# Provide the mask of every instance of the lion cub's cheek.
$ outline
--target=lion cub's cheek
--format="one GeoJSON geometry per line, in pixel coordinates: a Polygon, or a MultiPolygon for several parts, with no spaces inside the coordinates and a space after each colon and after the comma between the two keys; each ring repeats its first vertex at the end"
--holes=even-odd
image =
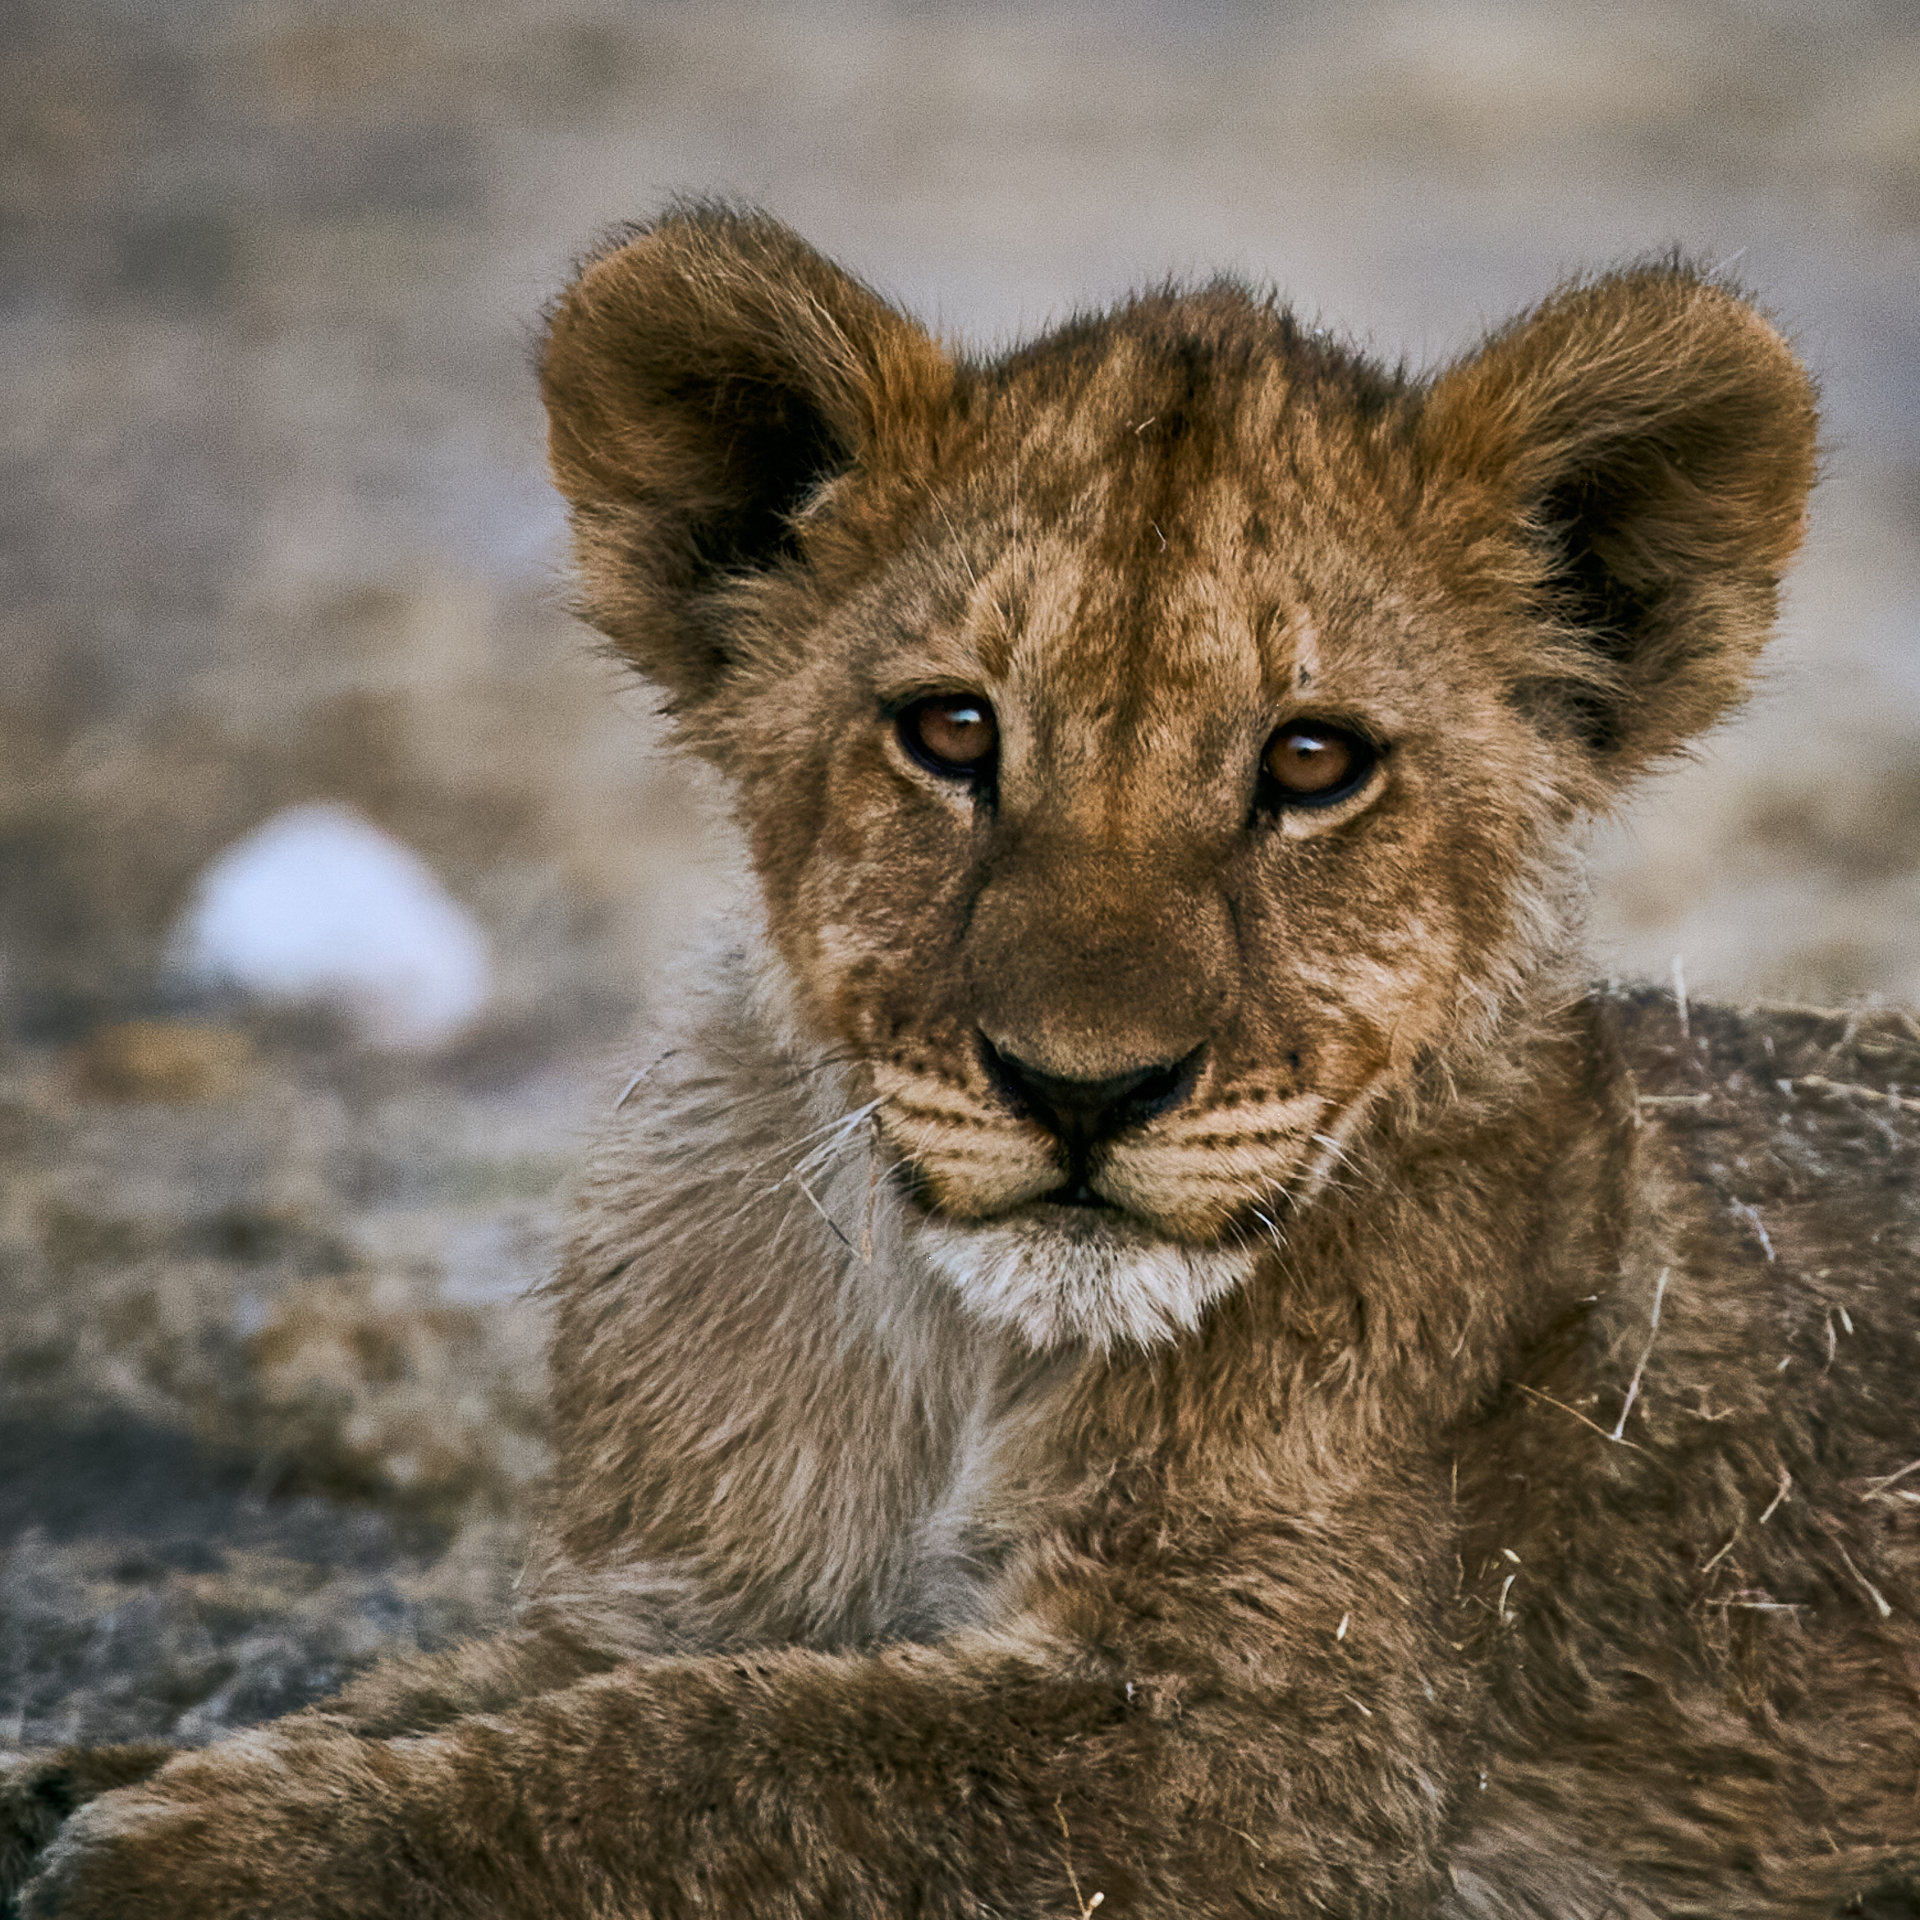
{"type": "Polygon", "coordinates": [[[1119,1206],[1181,1240],[1208,1241],[1236,1231],[1255,1209],[1271,1209],[1315,1151],[1315,1130],[1335,1104],[1317,1091],[1207,1109],[1191,1114],[1170,1116],[1138,1137],[1124,1137],[1108,1147],[1100,1167],[1100,1188],[1119,1206]]]}
{"type": "Polygon", "coordinates": [[[955,1076],[910,1068],[884,1060],[868,1063],[868,1077],[878,1103],[873,1120],[884,1148],[911,1168],[920,1198],[938,1211],[961,1219],[980,1219],[1001,1213],[1050,1191],[1061,1179],[1054,1148],[1040,1127],[1013,1120],[955,1076]]]}

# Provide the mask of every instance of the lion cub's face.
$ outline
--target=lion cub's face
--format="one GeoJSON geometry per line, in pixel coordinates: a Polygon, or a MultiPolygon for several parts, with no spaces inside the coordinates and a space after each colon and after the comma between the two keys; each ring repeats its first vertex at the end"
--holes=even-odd
{"type": "Polygon", "coordinates": [[[1324,1177],[1378,1092],[1505,985],[1550,802],[1550,755],[1409,545],[1409,504],[1357,446],[1315,450],[1317,470],[1302,484],[1300,428],[1280,378],[1185,396],[1125,339],[1061,421],[1026,381],[993,395],[975,456],[944,475],[916,538],[834,615],[804,668],[742,712],[758,739],[747,803],[780,944],[818,1026],[846,1051],[939,1261],[1038,1335],[1108,1293],[1136,1335],[1191,1319],[1207,1295],[1238,1277],[1324,1177]]]}
{"type": "Polygon", "coordinates": [[[1736,696],[1796,532],[1810,418],[1798,369],[1750,308],[1672,269],[1573,293],[1428,389],[1389,381],[1233,289],[1143,302],[989,367],[966,367],[770,224],[701,215],[667,224],[593,267],[558,316],[544,371],[595,619],[670,689],[689,740],[733,774],[797,1005],[870,1114],[923,1248],[982,1311],[1034,1338],[1151,1339],[1190,1324],[1325,1183],[1389,1089],[1498,1031],[1566,941],[1550,876],[1569,821],[1736,696]],[[1652,363],[1635,365],[1584,340],[1639,322],[1652,363]]]}

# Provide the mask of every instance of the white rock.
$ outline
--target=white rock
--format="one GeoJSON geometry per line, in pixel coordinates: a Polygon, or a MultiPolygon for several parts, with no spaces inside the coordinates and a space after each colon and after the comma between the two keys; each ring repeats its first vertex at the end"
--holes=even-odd
{"type": "Polygon", "coordinates": [[[400,1048],[432,1047],[453,1037],[481,1011],[489,992],[489,963],[485,936],[420,857],[343,804],[313,803],[287,808],[218,856],[203,873],[168,945],[171,963],[196,983],[238,990],[265,1002],[332,1006],[369,1044],[400,1048]]]}

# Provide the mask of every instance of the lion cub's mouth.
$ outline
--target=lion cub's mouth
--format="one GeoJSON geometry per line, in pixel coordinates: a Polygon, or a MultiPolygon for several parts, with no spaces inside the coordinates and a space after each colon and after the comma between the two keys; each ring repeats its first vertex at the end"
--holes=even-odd
{"type": "Polygon", "coordinates": [[[1111,1230],[1146,1239],[1182,1240],[1192,1237],[1101,1189],[1101,1167],[1079,1163],[1040,1171],[1025,1165],[997,1192],[985,1196],[968,1190],[910,1155],[897,1163],[902,1176],[901,1189],[914,1215],[923,1222],[944,1222],[958,1229],[989,1229],[1014,1221],[1070,1237],[1111,1230]]]}
{"type": "Polygon", "coordinates": [[[909,1241],[929,1267],[985,1322],[1008,1329],[1035,1348],[1151,1346],[1194,1330],[1211,1302],[1250,1279],[1260,1256],[1255,1236],[1242,1230],[1237,1209],[1206,1189],[1201,1206],[1182,1219],[1178,1201],[1193,1172],[1178,1153],[1168,1181],[1142,1179],[1139,1155],[1154,1163],[1156,1150],[1147,1140],[1102,1142],[1092,1153],[1064,1152],[1032,1127],[934,1129],[924,1107],[887,1113],[882,1130],[896,1145],[922,1148],[901,1154],[909,1241]]]}
{"type": "Polygon", "coordinates": [[[1040,1196],[1033,1204],[1037,1206],[1088,1211],[1117,1213],[1121,1211],[1113,1201],[1096,1191],[1084,1176],[1064,1183],[1053,1190],[1040,1196]]]}
{"type": "Polygon", "coordinates": [[[1093,1232],[1105,1226],[1124,1227],[1150,1237],[1178,1237],[1099,1190],[1087,1174],[1076,1171],[1056,1180],[1051,1187],[1003,1196],[991,1209],[956,1205],[940,1191],[941,1184],[930,1170],[910,1160],[901,1163],[906,1177],[902,1188],[916,1215],[925,1222],[943,1222],[960,1229],[989,1229],[1018,1219],[1065,1234],[1093,1232]]]}
{"type": "Polygon", "coordinates": [[[1179,1238],[1164,1224],[1138,1214],[1083,1184],[1071,1192],[1065,1185],[991,1220],[975,1223],[990,1226],[1009,1219],[1028,1221],[1039,1230],[1052,1232],[1068,1239],[1100,1237],[1147,1241],[1179,1238]]]}

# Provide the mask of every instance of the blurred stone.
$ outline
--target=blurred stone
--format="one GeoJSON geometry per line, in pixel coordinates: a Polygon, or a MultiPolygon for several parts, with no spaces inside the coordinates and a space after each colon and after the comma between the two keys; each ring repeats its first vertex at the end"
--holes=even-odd
{"type": "Polygon", "coordinates": [[[107,1100],[183,1103],[227,1098],[242,1089],[255,1056],[250,1036],[229,1026],[186,1020],[141,1019],[108,1023],[94,1029],[80,1047],[76,1061],[79,1090],[86,1095],[107,1100]]]}
{"type": "Polygon", "coordinates": [[[267,1003],[332,1006],[371,1045],[400,1048],[427,1048],[452,1040],[484,1009],[490,990],[490,968],[484,935],[421,858],[344,805],[316,803],[287,808],[218,857],[203,875],[169,945],[173,962],[189,979],[212,989],[235,989],[267,1003]]]}

